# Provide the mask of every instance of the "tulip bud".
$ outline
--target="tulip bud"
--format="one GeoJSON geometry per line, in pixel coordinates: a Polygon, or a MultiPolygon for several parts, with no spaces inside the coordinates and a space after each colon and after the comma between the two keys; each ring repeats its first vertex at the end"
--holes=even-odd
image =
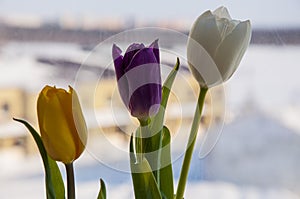
{"type": "Polygon", "coordinates": [[[69,92],[63,89],[58,89],[54,87],[45,86],[39,95],[37,103],[38,122],[40,128],[41,138],[48,154],[51,158],[57,161],[60,161],[66,164],[71,163],[79,157],[84,150],[87,139],[87,129],[83,114],[80,105],[78,97],[72,87],[69,87],[69,92]]]}
{"type": "Polygon", "coordinates": [[[121,49],[114,44],[112,49],[112,53],[113,57],[119,91],[123,102],[127,108],[130,112],[132,116],[136,117],[139,119],[145,119],[157,113],[160,106],[161,98],[161,85],[160,62],[159,51],[158,46],[158,42],[156,39],[149,47],[145,47],[144,44],[131,44],[126,51],[124,56],[121,55],[122,52],[121,49]]]}
{"type": "Polygon", "coordinates": [[[251,28],[250,21],[240,21],[231,19],[230,15],[225,7],[220,7],[213,12],[207,11],[197,18],[197,19],[194,23],[190,32],[187,47],[187,58],[192,73],[201,86],[208,88],[222,83],[230,78],[237,68],[249,44],[251,35],[251,28]]]}

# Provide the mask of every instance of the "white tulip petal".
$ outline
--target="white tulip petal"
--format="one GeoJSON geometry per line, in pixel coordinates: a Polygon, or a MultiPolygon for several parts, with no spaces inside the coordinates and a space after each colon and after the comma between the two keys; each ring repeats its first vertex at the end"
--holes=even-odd
{"type": "Polygon", "coordinates": [[[193,75],[199,83],[201,87],[209,87],[207,88],[214,86],[223,82],[222,76],[221,75],[217,66],[212,58],[204,48],[196,41],[191,38],[189,38],[187,52],[187,57],[190,68],[193,75]]]}
{"type": "Polygon", "coordinates": [[[237,24],[241,23],[240,22],[236,20],[231,20],[231,21],[225,18],[220,18],[222,19],[217,19],[216,21],[222,40],[229,34],[233,31],[237,24]]]}
{"type": "Polygon", "coordinates": [[[246,22],[242,22],[236,26],[232,33],[228,35],[220,45],[217,50],[216,57],[215,55],[214,59],[222,75],[224,81],[225,81],[230,78],[238,66],[249,44],[251,35],[251,26],[249,21],[244,21],[246,22]]]}
{"type": "Polygon", "coordinates": [[[237,20],[232,20],[227,9],[224,7],[220,7],[212,13],[208,11],[201,15],[194,23],[189,36],[187,50],[187,56],[189,65],[192,73],[199,83],[201,87],[211,87],[219,84],[229,79],[237,68],[249,44],[251,35],[251,26],[249,21],[242,22],[237,20]]]}
{"type": "Polygon", "coordinates": [[[213,10],[213,15],[215,15],[220,18],[225,18],[229,20],[233,20],[232,19],[226,7],[222,6],[218,8],[214,11],[213,10]]]}
{"type": "MultiPolygon", "coordinates": [[[[215,54],[215,50],[220,42],[221,42],[221,38],[216,22],[215,16],[213,16],[211,12],[207,11],[197,18],[191,29],[189,37],[196,41],[206,49],[208,53],[212,56],[215,54]]],[[[188,43],[188,47],[189,49],[189,45],[188,43]]]]}

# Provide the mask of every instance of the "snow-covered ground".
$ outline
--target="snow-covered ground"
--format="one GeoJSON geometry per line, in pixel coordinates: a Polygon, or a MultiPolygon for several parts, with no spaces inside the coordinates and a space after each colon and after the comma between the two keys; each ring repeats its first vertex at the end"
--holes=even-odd
{"type": "MultiPolygon", "coordinates": [[[[300,161],[300,128],[299,124],[300,114],[300,83],[298,61],[300,54],[300,46],[250,46],[238,70],[225,86],[226,100],[226,116],[231,118],[230,122],[225,124],[219,140],[213,150],[203,159],[199,159],[199,146],[195,153],[191,168],[191,174],[185,198],[221,199],[292,199],[300,198],[300,173],[299,169],[300,161]]],[[[76,161],[75,166],[77,182],[77,192],[78,198],[96,198],[99,187],[99,178],[103,178],[107,184],[109,198],[133,198],[133,194],[130,175],[128,171],[128,141],[115,135],[99,137],[90,140],[85,153],[76,161]]],[[[40,45],[11,44],[5,48],[1,49],[0,58],[0,86],[20,86],[24,88],[38,90],[45,84],[55,83],[54,73],[49,72],[49,66],[37,63],[33,56],[37,55],[55,57],[63,56],[76,61],[83,61],[87,53],[81,51],[77,45],[42,44],[47,46],[45,48],[40,45]],[[39,77],[33,82],[31,77],[39,77]]],[[[16,148],[0,152],[0,198],[6,199],[23,198],[45,198],[43,168],[39,155],[25,155],[16,148]]],[[[177,181],[180,169],[182,150],[185,145],[187,126],[173,139],[173,146],[174,174],[177,181]]],[[[64,175],[64,167],[60,165],[64,175]]],[[[63,85],[67,82],[59,82],[63,85]]]]}
{"type": "MultiPolygon", "coordinates": [[[[266,146],[268,151],[264,151],[263,145],[258,143],[268,143],[268,137],[271,132],[266,132],[264,136],[256,133],[246,146],[242,146],[245,135],[251,136],[251,131],[244,131],[243,135],[235,135],[239,132],[233,132],[231,138],[233,140],[228,140],[226,135],[222,138],[214,151],[205,160],[204,167],[196,152],[191,169],[191,178],[186,193],[186,198],[193,199],[201,198],[208,199],[222,198],[227,199],[294,199],[299,198],[295,190],[291,191],[290,187],[278,186],[278,183],[290,183],[292,186],[299,187],[297,167],[299,161],[290,162],[298,153],[289,154],[287,150],[272,155],[272,148],[277,146],[266,146]],[[293,181],[287,181],[293,173],[296,172],[293,181]],[[261,185],[260,181],[269,183],[267,186],[261,185]],[[279,170],[274,169],[278,166],[278,162],[281,165],[279,170]],[[290,170],[285,171],[284,165],[290,170]],[[270,166],[275,168],[270,172],[270,166]],[[274,179],[276,180],[275,185],[272,185],[274,179]],[[289,157],[285,157],[281,154],[289,155],[289,157]],[[267,158],[265,161],[259,158],[267,158]],[[251,155],[251,150],[255,153],[251,155]],[[258,168],[257,173],[254,168],[258,168]],[[204,179],[201,173],[204,174],[204,179]]],[[[130,175],[128,172],[122,172],[111,167],[108,165],[128,165],[127,157],[118,157],[118,154],[111,154],[111,150],[107,148],[103,140],[108,139],[123,150],[127,149],[128,141],[116,136],[112,135],[105,138],[96,139],[89,143],[87,150],[80,159],[75,162],[75,168],[77,183],[77,192],[78,198],[96,198],[99,187],[99,177],[103,178],[107,184],[108,194],[109,198],[120,198],[129,199],[133,198],[133,194],[130,175]],[[97,159],[102,154],[106,154],[111,158],[110,162],[102,162],[97,159]],[[93,147],[98,147],[98,152],[94,151],[93,147]]],[[[21,151],[8,150],[0,152],[0,195],[2,199],[22,198],[26,199],[39,198],[44,198],[44,179],[42,163],[40,157],[36,155],[24,156],[21,151]]],[[[177,180],[181,159],[174,162],[174,171],[177,180]]],[[[59,165],[62,171],[64,178],[65,175],[63,166],[59,165]]],[[[236,128],[240,124],[238,123],[228,129],[236,128]]],[[[278,139],[285,136],[283,132],[278,139]]],[[[279,146],[288,144],[285,141],[279,146]]],[[[262,131],[268,130],[268,128],[263,128],[262,131]]],[[[275,134],[272,140],[276,140],[275,134]]],[[[243,125],[246,122],[240,121],[243,125]]],[[[249,118],[245,121],[249,123],[249,118]]],[[[297,143],[300,144],[299,137],[297,143]]]]}
{"type": "MultiPolygon", "coordinates": [[[[285,182],[293,172],[297,172],[297,165],[290,162],[285,162],[288,165],[294,166],[294,170],[289,170],[284,173],[276,173],[262,167],[280,163],[279,159],[273,163],[271,158],[276,155],[268,157],[263,154],[272,155],[272,150],[268,149],[269,153],[262,150],[252,157],[247,150],[256,150],[255,142],[268,142],[269,131],[265,136],[259,136],[255,135],[251,142],[245,147],[240,147],[243,136],[232,136],[233,142],[225,138],[221,140],[215,151],[205,159],[204,167],[200,165],[202,160],[197,157],[197,151],[195,154],[193,163],[191,169],[191,177],[186,192],[186,198],[193,199],[201,198],[208,199],[224,198],[225,199],[240,199],[244,198],[249,199],[296,199],[300,197],[295,191],[283,186],[275,185],[279,181],[285,182]],[[247,165],[251,167],[255,164],[258,169],[257,172],[245,167],[247,165]],[[273,175],[284,177],[287,173],[287,179],[277,179],[273,175]],[[269,158],[263,162],[262,160],[250,163],[251,160],[258,160],[261,158],[269,158]],[[261,180],[270,183],[266,186],[259,184],[261,180]],[[273,177],[277,180],[274,187],[272,185],[273,177]],[[231,179],[239,178],[242,180],[236,182],[231,179]],[[204,172],[204,179],[200,176],[204,172]],[[230,148],[226,151],[224,147],[230,148]],[[240,163],[236,165],[236,160],[240,163]],[[253,181],[248,183],[249,179],[253,181]],[[227,143],[226,147],[223,143],[227,143]]],[[[77,192],[78,198],[95,198],[99,189],[99,177],[103,178],[107,184],[108,194],[109,198],[120,198],[129,199],[133,198],[133,193],[130,175],[128,172],[123,172],[110,167],[109,164],[118,165],[128,165],[127,157],[121,157],[116,160],[117,154],[110,154],[111,150],[107,149],[103,140],[108,139],[116,144],[119,144],[124,151],[129,143],[124,139],[114,136],[97,139],[90,144],[99,146],[88,146],[87,150],[80,159],[75,162],[75,168],[77,183],[77,192]],[[111,162],[100,162],[96,157],[104,152],[111,160],[111,162]],[[98,147],[98,154],[92,149],[92,147],[98,147]]],[[[9,150],[0,152],[0,195],[2,199],[22,198],[26,199],[39,198],[45,198],[43,167],[41,160],[37,155],[24,156],[21,151],[16,151],[9,150]]],[[[179,169],[181,159],[174,162],[174,171],[177,181],[179,169]]],[[[290,183],[294,183],[295,187],[300,185],[295,177],[290,183]]],[[[64,167],[60,165],[62,172],[65,179],[64,167]]],[[[283,157],[282,161],[290,160],[279,154],[279,157],[283,157]]],[[[295,154],[289,154],[291,159],[295,154]]],[[[279,168],[279,172],[284,170],[284,168],[279,168]]],[[[299,172],[294,174],[299,178],[299,172]]],[[[280,165],[284,166],[284,161],[280,165]]]]}
{"type": "MultiPolygon", "coordinates": [[[[292,114],[299,115],[300,105],[300,80],[299,76],[300,70],[298,58],[300,57],[300,46],[250,46],[242,60],[241,64],[231,79],[226,84],[226,99],[228,103],[226,108],[232,112],[232,114],[237,114],[245,112],[248,109],[261,109],[278,118],[282,119],[284,117],[292,114]],[[292,108],[293,113],[290,112],[292,108]]],[[[293,117],[294,121],[297,118],[293,117]]]]}

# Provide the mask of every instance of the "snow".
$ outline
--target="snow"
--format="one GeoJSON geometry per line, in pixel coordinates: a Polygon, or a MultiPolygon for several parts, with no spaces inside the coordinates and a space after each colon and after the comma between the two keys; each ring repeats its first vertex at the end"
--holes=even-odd
{"type": "Polygon", "coordinates": [[[300,46],[266,46],[254,45],[250,46],[242,60],[240,66],[230,80],[225,84],[226,88],[226,95],[229,107],[235,110],[241,110],[247,102],[251,102],[259,108],[267,111],[271,111],[272,114],[279,114],[275,111],[284,109],[291,104],[300,104],[300,81],[299,74],[300,70],[298,62],[298,58],[300,57],[300,46]]]}
{"type": "Polygon", "coordinates": [[[16,123],[12,121],[10,121],[6,123],[0,123],[0,139],[10,138],[17,137],[25,136],[26,134],[23,127],[14,124],[16,123]]]}
{"type": "Polygon", "coordinates": [[[0,57],[1,62],[0,63],[1,73],[6,75],[1,75],[0,82],[0,87],[18,87],[27,90],[35,92],[39,91],[46,84],[51,84],[64,87],[69,84],[72,86],[73,82],[69,80],[58,80],[55,74],[55,70],[51,66],[41,63],[37,62],[37,58],[41,57],[54,58],[58,59],[62,58],[68,60],[78,61],[80,64],[84,59],[88,53],[83,53],[83,51],[80,51],[79,46],[72,44],[41,43],[36,43],[32,42],[28,43],[25,42],[19,43],[12,42],[5,45],[6,46],[1,46],[0,57]]]}
{"type": "MultiPolygon", "coordinates": [[[[231,158],[238,157],[243,159],[239,161],[245,165],[236,165],[233,170],[244,169],[244,175],[250,177],[255,174],[248,172],[245,167],[254,157],[250,156],[246,149],[255,150],[261,148],[252,144],[255,143],[263,147],[264,143],[258,144],[261,142],[269,142],[267,131],[264,136],[253,136],[253,141],[249,141],[247,147],[242,147],[243,143],[241,141],[244,134],[251,134],[251,129],[244,131],[242,136],[233,131],[234,136],[226,138],[226,134],[234,128],[243,128],[245,123],[251,122],[255,118],[243,120],[228,127],[228,131],[225,131],[223,136],[213,153],[208,156],[214,160],[209,160],[205,163],[204,172],[210,170],[209,179],[203,180],[196,179],[199,173],[199,159],[195,155],[193,165],[190,172],[193,177],[188,184],[185,198],[196,199],[200,197],[206,199],[214,199],[218,198],[231,199],[239,199],[243,198],[250,199],[296,199],[300,198],[298,194],[283,186],[271,186],[272,182],[266,187],[254,183],[250,184],[240,183],[224,178],[224,176],[239,177],[243,177],[235,173],[229,165],[225,164],[224,159],[228,161],[230,157],[220,153],[231,153],[231,158]],[[223,155],[221,157],[213,154],[223,155]],[[223,166],[219,167],[220,163],[223,166]],[[234,149],[231,145],[235,146],[234,149]]],[[[123,164],[128,165],[128,161],[127,157],[120,157],[111,150],[107,151],[107,149],[101,137],[90,141],[86,151],[75,163],[77,198],[96,198],[99,188],[99,178],[103,178],[106,183],[108,198],[116,199],[120,198],[129,199],[133,198],[133,189],[131,183],[130,173],[117,170],[102,162],[95,158],[100,153],[106,154],[107,159],[116,164],[123,164]],[[97,151],[90,150],[97,147],[97,151]]],[[[0,188],[0,194],[2,199],[25,198],[45,198],[44,178],[42,161],[38,155],[33,155],[25,156],[21,151],[14,149],[0,152],[0,188]]],[[[120,139],[120,136],[112,135],[107,135],[112,142],[116,145],[120,145],[124,148],[128,148],[128,140],[124,139],[120,139]]],[[[273,172],[255,173],[257,179],[268,179],[272,181],[273,172]]],[[[278,165],[278,162],[273,162],[269,159],[265,161],[254,161],[251,165],[256,164],[261,166],[271,164],[278,165]]],[[[174,163],[174,173],[179,173],[180,160],[174,163]]],[[[294,163],[294,170],[285,171],[280,177],[284,177],[288,173],[296,171],[298,164],[294,163]]],[[[65,180],[65,173],[63,165],[59,163],[60,169],[65,180]]],[[[296,187],[298,176],[295,176],[294,181],[288,181],[296,187]]],[[[285,133],[279,129],[280,139],[285,133]]],[[[285,137],[296,136],[297,134],[288,134],[285,137]]],[[[277,180],[285,182],[285,179],[279,178],[277,180]]],[[[276,155],[282,157],[277,150],[276,155]]],[[[175,184],[177,185],[178,175],[177,175],[175,184]]],[[[293,153],[289,157],[295,157],[293,153]]],[[[282,159],[283,163],[288,159],[282,159]]],[[[268,158],[266,155],[261,158],[268,158]]],[[[264,150],[271,147],[267,146],[264,150]]],[[[273,139],[277,139],[275,135],[273,139]]],[[[269,157],[274,159],[274,156],[269,157]]],[[[287,161],[286,164],[291,164],[287,161]]],[[[262,131],[266,130],[264,127],[262,131]]]]}
{"type": "Polygon", "coordinates": [[[212,152],[208,155],[204,161],[205,175],[208,180],[222,180],[236,183],[242,185],[255,185],[264,188],[272,186],[275,187],[285,187],[300,193],[298,187],[300,186],[299,182],[300,174],[299,167],[300,161],[296,157],[300,156],[300,135],[296,132],[287,128],[274,119],[269,117],[262,113],[258,112],[246,114],[230,124],[224,126],[221,137],[212,152]]]}
{"type": "Polygon", "coordinates": [[[294,130],[298,132],[300,132],[300,125],[299,121],[300,115],[300,106],[298,105],[292,105],[288,107],[280,112],[277,116],[282,122],[285,125],[294,130]]]}

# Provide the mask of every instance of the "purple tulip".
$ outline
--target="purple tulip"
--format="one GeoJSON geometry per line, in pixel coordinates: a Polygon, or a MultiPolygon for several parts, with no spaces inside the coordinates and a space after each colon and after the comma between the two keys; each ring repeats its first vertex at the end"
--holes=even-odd
{"type": "Polygon", "coordinates": [[[131,115],[140,119],[145,119],[157,113],[160,105],[161,99],[161,85],[160,62],[158,43],[158,40],[155,40],[149,47],[145,47],[144,44],[138,44],[134,43],[130,45],[126,51],[124,56],[121,56],[122,50],[114,44],[112,50],[112,52],[118,85],[119,91],[123,102],[131,113],[131,115]]]}

